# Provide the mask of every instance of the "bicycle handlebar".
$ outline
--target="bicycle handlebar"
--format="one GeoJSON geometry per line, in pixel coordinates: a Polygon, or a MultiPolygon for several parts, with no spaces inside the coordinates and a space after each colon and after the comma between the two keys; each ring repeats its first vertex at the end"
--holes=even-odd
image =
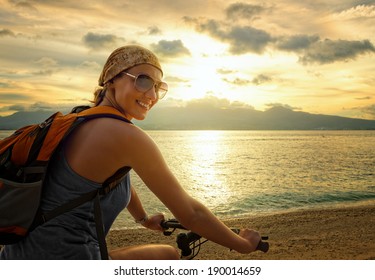
{"type": "MultiPolygon", "coordinates": [[[[192,255],[192,248],[190,248],[190,245],[201,238],[201,236],[191,231],[180,224],[178,220],[174,219],[169,219],[161,222],[161,226],[164,230],[164,235],[171,235],[175,229],[181,229],[189,231],[188,233],[179,233],[176,239],[177,244],[181,252],[182,257],[186,257],[192,255]],[[167,230],[172,229],[171,232],[167,230]]],[[[263,240],[268,240],[268,236],[262,236],[260,241],[258,244],[256,249],[265,253],[269,251],[269,242],[263,242],[263,240]]],[[[237,234],[239,234],[240,229],[230,229],[237,234]]],[[[207,241],[207,240],[200,243],[199,245],[207,241]]]]}
{"type": "Polygon", "coordinates": [[[182,225],[180,223],[177,219],[167,219],[169,220],[164,220],[161,222],[161,226],[162,228],[167,230],[173,228],[171,229],[176,229],[176,228],[180,229],[189,230],[182,225]]]}

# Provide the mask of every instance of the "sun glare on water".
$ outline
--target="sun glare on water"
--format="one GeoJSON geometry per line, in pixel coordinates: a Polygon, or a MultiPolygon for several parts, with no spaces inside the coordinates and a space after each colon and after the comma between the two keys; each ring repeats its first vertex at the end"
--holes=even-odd
{"type": "Polygon", "coordinates": [[[223,131],[195,131],[190,140],[189,150],[191,148],[192,157],[193,161],[191,167],[192,175],[197,177],[199,181],[197,183],[198,188],[195,190],[195,194],[204,202],[214,199],[217,201],[225,201],[228,197],[232,195],[230,190],[225,182],[223,174],[220,174],[220,168],[218,168],[226,159],[225,153],[222,149],[225,136],[223,131]]]}

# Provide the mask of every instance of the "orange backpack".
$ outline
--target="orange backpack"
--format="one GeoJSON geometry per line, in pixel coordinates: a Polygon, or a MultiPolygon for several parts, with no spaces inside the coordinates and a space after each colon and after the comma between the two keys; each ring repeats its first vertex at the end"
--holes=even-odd
{"type": "Polygon", "coordinates": [[[37,226],[90,200],[94,200],[95,223],[101,252],[102,259],[108,259],[100,205],[100,196],[106,194],[119,184],[130,170],[127,166],[121,169],[103,183],[102,188],[85,194],[46,213],[42,213],[39,208],[43,184],[49,161],[60,143],[79,125],[92,119],[105,117],[118,119],[131,124],[121,113],[112,107],[104,106],[92,107],[80,106],[74,108],[71,113],[64,115],[58,111],[42,123],[26,126],[19,129],[10,136],[0,141],[0,244],[6,245],[18,242],[37,226]]]}

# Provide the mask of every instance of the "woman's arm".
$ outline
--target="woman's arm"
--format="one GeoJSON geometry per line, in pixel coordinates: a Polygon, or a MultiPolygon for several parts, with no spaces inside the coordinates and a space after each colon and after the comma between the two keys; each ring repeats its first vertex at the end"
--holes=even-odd
{"type": "Polygon", "coordinates": [[[260,240],[260,236],[257,232],[247,229],[241,231],[239,235],[235,234],[216,217],[211,212],[208,208],[187,194],[170,170],[164,160],[164,159],[156,145],[149,136],[139,129],[131,137],[130,141],[127,142],[127,147],[130,163],[134,170],[149,188],[173,214],[184,226],[206,238],[214,242],[242,253],[248,253],[255,250],[260,240]]]}
{"type": "Polygon", "coordinates": [[[133,186],[129,189],[131,189],[131,198],[127,207],[127,209],[132,216],[135,220],[136,221],[141,221],[145,218],[147,218],[147,214],[142,205],[137,193],[133,187],[133,186]]]}

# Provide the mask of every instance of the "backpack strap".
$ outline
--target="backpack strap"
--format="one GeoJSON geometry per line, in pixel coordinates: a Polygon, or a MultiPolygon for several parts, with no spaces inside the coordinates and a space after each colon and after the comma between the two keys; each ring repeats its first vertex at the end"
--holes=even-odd
{"type": "Polygon", "coordinates": [[[43,143],[43,146],[41,146],[40,151],[37,158],[38,161],[48,161],[56,147],[56,143],[59,143],[68,137],[73,130],[83,122],[98,118],[106,117],[116,119],[132,124],[132,122],[126,118],[123,114],[116,109],[110,106],[98,106],[85,109],[88,107],[80,107],[72,109],[79,113],[72,113],[67,115],[63,117],[61,113],[57,113],[47,120],[52,123],[51,124],[43,143]]]}
{"type": "Polygon", "coordinates": [[[97,193],[94,200],[94,213],[96,230],[99,246],[102,261],[103,260],[107,260],[109,259],[107,246],[105,238],[105,232],[103,220],[102,216],[102,212],[100,203],[100,199],[99,192],[97,192],[97,193]]]}
{"type": "Polygon", "coordinates": [[[105,195],[119,185],[124,179],[131,169],[131,167],[126,166],[121,168],[112,175],[112,176],[105,180],[106,181],[102,184],[103,186],[103,188],[101,190],[101,195],[105,195]]]}
{"type": "Polygon", "coordinates": [[[94,210],[96,230],[101,254],[101,258],[107,260],[109,259],[108,255],[108,251],[105,236],[105,232],[100,202],[100,198],[99,194],[105,195],[112,190],[118,186],[125,178],[125,177],[129,172],[132,168],[125,166],[127,167],[120,168],[117,172],[109,178],[103,183],[103,188],[100,189],[95,197],[94,202],[94,210]]]}
{"type": "Polygon", "coordinates": [[[88,109],[83,109],[79,111],[81,108],[77,109],[78,108],[73,109],[79,112],[78,114],[78,118],[81,117],[85,118],[87,120],[96,118],[101,117],[107,117],[121,120],[131,124],[133,123],[125,117],[125,115],[113,107],[109,106],[95,106],[97,107],[92,107],[88,109]]]}

